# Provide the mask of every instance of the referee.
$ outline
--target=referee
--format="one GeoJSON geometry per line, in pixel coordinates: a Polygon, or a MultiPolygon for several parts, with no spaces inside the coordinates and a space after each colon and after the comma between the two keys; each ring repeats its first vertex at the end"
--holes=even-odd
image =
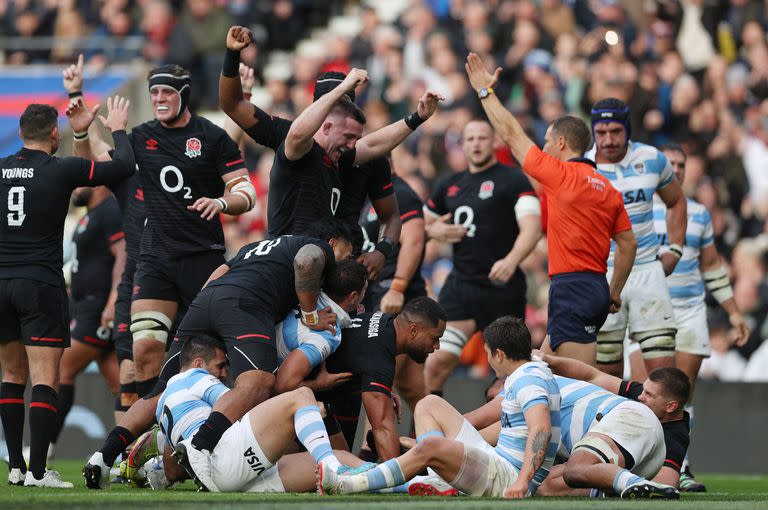
{"type": "Polygon", "coordinates": [[[540,182],[547,195],[549,212],[547,221],[550,286],[548,312],[548,336],[542,349],[546,352],[556,351],[560,356],[575,358],[594,366],[596,361],[596,335],[610,312],[615,313],[621,306],[620,294],[633,264],[637,245],[620,193],[613,188],[608,180],[597,173],[595,163],[582,157],[591,142],[588,127],[579,119],[567,116],[556,119],[546,132],[543,152],[528,138],[519,122],[504,108],[492,88],[497,82],[501,68],[490,74],[477,54],[469,53],[466,68],[472,86],[477,92],[485,111],[493,125],[528,175],[540,182]],[[611,238],[616,242],[615,269],[609,287],[605,278],[611,238]]]}

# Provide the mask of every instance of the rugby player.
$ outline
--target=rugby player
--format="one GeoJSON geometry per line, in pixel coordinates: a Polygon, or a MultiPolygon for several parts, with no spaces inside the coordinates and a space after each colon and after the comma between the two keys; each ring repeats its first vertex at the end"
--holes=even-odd
{"type": "MultiPolygon", "coordinates": [[[[670,274],[683,254],[686,226],[686,201],[679,183],[674,178],[670,164],[665,155],[652,146],[630,141],[630,110],[621,100],[606,98],[595,103],[591,111],[592,127],[596,144],[586,155],[596,161],[598,169],[622,195],[637,242],[637,252],[632,269],[621,295],[621,309],[607,319],[598,333],[597,346],[597,362],[601,369],[620,378],[623,372],[623,343],[627,331],[631,341],[639,342],[647,369],[674,365],[676,323],[665,276],[670,274]],[[653,225],[653,196],[656,192],[667,207],[666,220],[670,249],[659,256],[659,240],[653,225]]],[[[608,262],[610,278],[616,267],[612,250],[608,262]]]]}
{"type": "Polygon", "coordinates": [[[469,53],[466,68],[472,86],[477,90],[483,107],[504,142],[509,145],[515,158],[522,163],[523,170],[543,185],[547,195],[549,212],[547,222],[548,238],[549,274],[552,279],[549,297],[546,349],[594,364],[596,333],[610,312],[616,312],[621,304],[620,294],[635,256],[635,241],[621,198],[596,171],[593,162],[582,157],[590,141],[588,129],[580,119],[566,116],[558,119],[547,129],[544,149],[540,151],[524,132],[521,125],[502,105],[492,88],[499,78],[500,68],[491,75],[476,54],[469,53]],[[616,270],[608,286],[605,276],[607,259],[611,237],[617,243],[616,270]]]}
{"type": "Polygon", "coordinates": [[[418,444],[406,453],[359,475],[341,475],[319,463],[318,487],[321,494],[362,492],[401,485],[429,467],[452,486],[470,496],[502,496],[506,487],[511,486],[514,497],[532,496],[547,475],[553,463],[560,439],[560,397],[554,377],[544,363],[531,361],[531,337],[521,318],[503,317],[493,322],[484,332],[489,362],[499,378],[505,378],[504,393],[500,409],[501,427],[497,448],[489,445],[475,428],[456,410],[440,397],[430,395],[418,403],[415,415],[418,444]]]}
{"type": "MultiPolygon", "coordinates": [[[[350,236],[342,224],[325,222],[317,227],[318,237],[284,236],[249,244],[243,247],[233,259],[220,266],[212,273],[206,286],[195,299],[179,328],[177,338],[173,341],[161,374],[159,387],[179,371],[178,354],[186,338],[199,334],[214,335],[224,340],[230,360],[235,388],[216,404],[205,425],[193,436],[185,439],[185,458],[194,457],[195,468],[189,467],[205,486],[210,479],[210,459],[206,452],[212,451],[223,433],[250,409],[268,397],[274,383],[273,371],[277,368],[277,353],[275,343],[275,323],[299,303],[304,323],[315,329],[333,329],[334,315],[327,310],[317,311],[317,299],[324,273],[333,269],[334,261],[347,258],[351,252],[350,236]]],[[[84,475],[90,488],[107,488],[108,467],[133,438],[151,425],[157,395],[149,395],[132,406],[119,425],[110,432],[101,450],[93,454],[84,468],[84,475]]]]}
{"type": "Polygon", "coordinates": [[[119,205],[106,186],[77,188],[72,195],[72,204],[77,207],[87,207],[87,212],[79,221],[72,239],[71,271],[72,275],[70,289],[74,307],[70,329],[71,339],[75,341],[64,352],[60,365],[59,401],[56,430],[49,449],[49,459],[74,400],[76,376],[93,361],[97,362],[111,392],[116,394],[119,386],[118,366],[112,339],[112,329],[118,285],[125,267],[126,255],[124,235],[119,205]]]}
{"type": "Polygon", "coordinates": [[[494,156],[494,128],[485,120],[473,120],[463,128],[462,147],[468,161],[468,170],[447,176],[437,183],[424,209],[427,232],[430,238],[453,243],[453,268],[440,292],[439,300],[449,319],[439,350],[428,358],[425,365],[425,381],[428,392],[441,396],[444,384],[458,363],[460,353],[472,334],[482,329],[499,317],[509,315],[525,318],[526,282],[519,265],[533,249],[541,236],[540,204],[529,181],[521,171],[500,164],[494,156]]]}
{"type": "Polygon", "coordinates": [[[9,479],[10,484],[55,488],[71,488],[72,484],[61,480],[57,471],[46,471],[46,453],[56,428],[60,361],[64,350],[70,343],[68,303],[62,272],[63,227],[71,193],[76,187],[101,185],[126,178],[133,173],[135,164],[126,130],[129,101],[116,96],[107,100],[108,116],[99,119],[112,133],[116,145],[114,162],[96,162],[78,158],[57,158],[53,156],[59,147],[58,112],[50,105],[30,104],[19,119],[22,149],[14,154],[0,159],[0,193],[8,199],[1,200],[2,214],[0,224],[0,364],[3,370],[0,388],[0,415],[9,451],[9,479]],[[31,443],[29,470],[22,456],[22,438],[24,423],[24,387],[31,376],[32,390],[29,415],[31,443]]]}

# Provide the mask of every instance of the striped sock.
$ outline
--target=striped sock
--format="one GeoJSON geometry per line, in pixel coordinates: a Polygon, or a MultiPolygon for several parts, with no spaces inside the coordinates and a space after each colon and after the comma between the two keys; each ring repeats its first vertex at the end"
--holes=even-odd
{"type": "Polygon", "coordinates": [[[22,442],[25,417],[25,406],[24,397],[25,385],[3,382],[0,386],[0,418],[5,436],[5,441],[7,445],[9,458],[9,469],[20,468],[22,472],[26,472],[26,463],[23,457],[23,446],[22,442]]]}
{"type": "Polygon", "coordinates": [[[356,475],[349,478],[356,478],[360,477],[360,481],[365,480],[365,490],[371,491],[391,487],[395,487],[404,484],[405,478],[401,467],[396,459],[391,459],[360,475],[356,475]]]}
{"type": "Polygon", "coordinates": [[[625,469],[620,469],[614,479],[613,484],[613,489],[617,494],[621,494],[626,488],[639,482],[648,481],[641,477],[636,475],[625,469]]]}
{"type": "Polygon", "coordinates": [[[421,442],[428,437],[433,436],[444,438],[445,436],[443,432],[435,429],[436,430],[430,430],[421,434],[419,434],[416,438],[416,442],[419,443],[421,442]]]}
{"type": "Polygon", "coordinates": [[[327,431],[324,425],[319,409],[318,405],[311,405],[300,408],[294,415],[294,424],[296,435],[299,440],[305,447],[317,463],[323,462],[326,466],[335,471],[340,467],[340,463],[334,454],[331,447],[327,431]]]}

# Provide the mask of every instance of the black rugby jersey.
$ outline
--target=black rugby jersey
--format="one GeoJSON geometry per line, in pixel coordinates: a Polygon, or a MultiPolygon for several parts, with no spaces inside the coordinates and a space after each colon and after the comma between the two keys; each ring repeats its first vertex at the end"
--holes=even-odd
{"type": "MultiPolygon", "coordinates": [[[[392,182],[394,191],[398,204],[401,221],[403,225],[412,220],[423,218],[423,209],[421,200],[409,185],[397,176],[392,176],[392,182]]],[[[359,219],[359,230],[363,236],[362,252],[369,252],[374,251],[381,227],[375,210],[370,204],[366,204],[359,219]]],[[[388,287],[390,282],[394,277],[401,246],[398,241],[393,255],[385,263],[379,274],[378,281],[388,287]]],[[[410,281],[406,293],[424,292],[425,288],[425,283],[418,269],[410,281]]],[[[421,260],[424,256],[424,250],[422,249],[421,260]]],[[[420,260],[419,269],[421,264],[420,260]]]]}
{"type": "MultiPolygon", "coordinates": [[[[353,252],[358,253],[362,251],[363,239],[361,230],[357,228],[360,212],[366,203],[366,199],[370,202],[392,195],[394,191],[390,164],[388,158],[380,156],[357,167],[352,166],[341,169],[342,191],[336,217],[347,224],[353,234],[353,252]]],[[[377,235],[370,239],[377,239],[377,235]]]]}
{"type": "Polygon", "coordinates": [[[141,254],[172,258],[211,250],[224,251],[224,236],[220,220],[216,218],[209,221],[200,217],[200,213],[186,209],[201,197],[215,198],[223,195],[225,186],[221,175],[243,168],[244,162],[237,146],[229,137],[225,131],[203,117],[192,115],[191,120],[183,127],[170,129],[155,120],[144,123],[134,128],[131,134],[131,139],[139,169],[140,183],[145,201],[147,220],[141,242],[141,254]]]}
{"type": "MultiPolygon", "coordinates": [[[[453,244],[453,271],[460,277],[483,284],[491,285],[488,275],[494,263],[508,254],[517,239],[519,231],[514,208],[520,196],[535,194],[529,181],[521,171],[498,163],[483,172],[472,174],[468,170],[447,176],[439,181],[427,203],[428,210],[439,216],[451,212],[453,223],[465,225],[467,232],[460,242],[453,244]]],[[[524,281],[524,276],[519,266],[507,285],[521,285],[524,281]]]]}
{"type": "Polygon", "coordinates": [[[391,397],[395,372],[397,351],[394,316],[380,312],[360,314],[352,319],[352,326],[342,329],[342,341],[339,347],[326,361],[326,368],[330,373],[353,372],[353,378],[344,387],[356,392],[379,392],[391,397]]]}
{"type": "Polygon", "coordinates": [[[112,244],[126,237],[123,230],[119,206],[115,198],[110,196],[88,212],[80,219],[73,235],[73,243],[74,249],[71,267],[72,274],[71,287],[73,301],[79,301],[88,296],[96,296],[106,298],[110,293],[112,286],[112,271],[114,263],[114,258],[110,249],[112,244]]]}
{"type": "Polygon", "coordinates": [[[81,186],[93,186],[113,183],[128,177],[134,172],[135,164],[128,137],[124,131],[113,132],[115,144],[115,157],[113,161],[97,162],[75,157],[58,158],[37,150],[23,148],[13,155],[0,159],[0,279],[26,278],[55,285],[63,284],[62,263],[64,221],[69,207],[70,196],[74,188],[81,186]]]}
{"type": "Polygon", "coordinates": [[[243,302],[251,302],[262,310],[274,312],[276,321],[284,318],[298,303],[295,287],[294,258],[301,248],[308,244],[315,244],[323,250],[325,257],[324,275],[336,264],[332,248],[326,241],[306,236],[286,235],[245,245],[228,263],[229,271],[215,280],[211,281],[207,286],[229,286],[243,289],[243,302]]]}
{"type": "MultiPolygon", "coordinates": [[[[666,454],[663,466],[671,468],[678,472],[682,471],[682,466],[690,440],[690,418],[689,413],[684,411],[682,419],[661,423],[664,435],[666,450],[666,454]]],[[[639,402],[639,397],[642,393],[644,387],[641,383],[633,381],[623,381],[620,386],[619,395],[639,402]]]]}

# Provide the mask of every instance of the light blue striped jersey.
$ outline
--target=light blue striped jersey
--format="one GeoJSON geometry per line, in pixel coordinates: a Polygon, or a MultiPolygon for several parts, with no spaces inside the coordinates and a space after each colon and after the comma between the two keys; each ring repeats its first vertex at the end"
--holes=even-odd
{"type": "Polygon", "coordinates": [[[278,364],[282,364],[291,352],[298,349],[306,355],[312,368],[316,367],[339,347],[342,335],[341,329],[347,327],[351,324],[351,320],[347,312],[325,294],[321,292],[318,298],[317,311],[330,307],[337,316],[336,331],[332,333],[326,330],[318,331],[308,328],[301,320],[301,314],[298,308],[291,311],[276,327],[276,342],[278,357],[278,364]]]}
{"type": "Polygon", "coordinates": [[[173,448],[179,441],[192,437],[208,417],[215,403],[228,389],[221,381],[201,368],[192,368],[174,376],[169,380],[165,390],[160,397],[156,410],[156,418],[173,448]]]}
{"type": "Polygon", "coordinates": [[[554,376],[561,396],[561,421],[562,435],[559,452],[561,456],[568,458],[573,449],[573,445],[583,438],[592,425],[596,423],[598,415],[603,416],[619,404],[627,399],[610,392],[590,383],[582,381],[559,376],[554,376]]]}
{"type": "MultiPolygon", "coordinates": [[[[673,305],[677,307],[686,307],[705,302],[705,287],[700,270],[700,253],[702,248],[712,245],[714,241],[711,216],[705,206],[693,200],[687,199],[687,224],[685,242],[682,256],[671,275],[666,279],[673,305]]],[[[654,200],[654,224],[661,243],[661,252],[667,251],[669,245],[665,220],[666,206],[657,196],[654,200]]]]}
{"type": "Polygon", "coordinates": [[[542,404],[549,407],[551,427],[551,437],[544,461],[535,474],[529,488],[532,495],[546,477],[553,464],[557,452],[561,434],[560,395],[553,374],[545,363],[538,361],[531,361],[521,366],[506,378],[502,395],[501,429],[495,451],[514,466],[519,472],[522,468],[528,434],[528,429],[525,419],[524,413],[536,405],[542,404]]]}
{"type": "MultiPolygon", "coordinates": [[[[623,197],[625,208],[630,219],[637,242],[635,265],[656,261],[659,247],[659,242],[654,227],[652,206],[653,196],[656,191],[672,182],[673,172],[670,163],[663,153],[654,147],[636,142],[629,142],[627,153],[622,161],[616,164],[606,163],[597,163],[597,171],[607,178],[623,197]]],[[[608,262],[609,267],[613,267],[613,255],[616,243],[612,242],[608,262]]],[[[597,148],[593,147],[584,157],[594,160],[597,148]]]]}

